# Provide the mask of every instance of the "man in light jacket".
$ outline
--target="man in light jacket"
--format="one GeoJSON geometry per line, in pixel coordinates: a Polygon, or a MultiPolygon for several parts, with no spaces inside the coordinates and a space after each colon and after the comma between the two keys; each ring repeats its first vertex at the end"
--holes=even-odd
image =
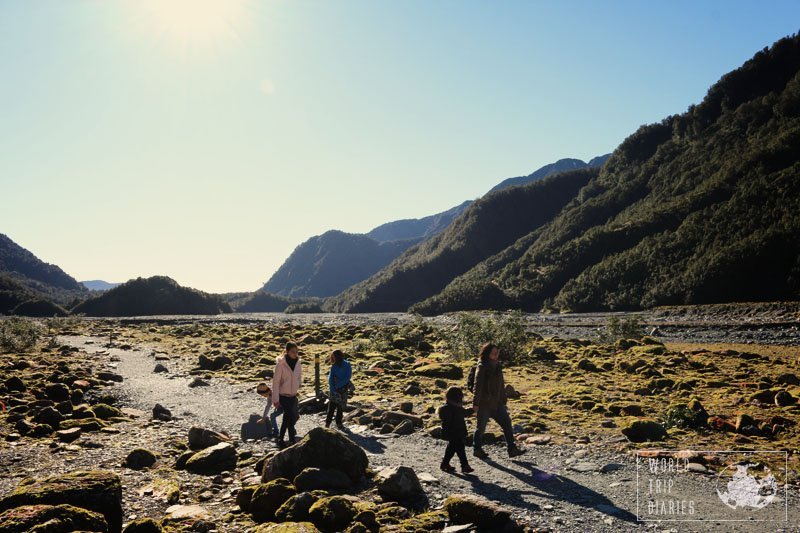
{"type": "Polygon", "coordinates": [[[296,444],[296,432],[295,425],[299,417],[297,396],[302,380],[302,366],[299,357],[297,344],[288,341],[285,350],[285,354],[277,358],[274,373],[272,391],[272,400],[275,408],[281,407],[284,412],[277,443],[280,448],[286,447],[285,436],[288,429],[289,435],[289,444],[296,444]]]}

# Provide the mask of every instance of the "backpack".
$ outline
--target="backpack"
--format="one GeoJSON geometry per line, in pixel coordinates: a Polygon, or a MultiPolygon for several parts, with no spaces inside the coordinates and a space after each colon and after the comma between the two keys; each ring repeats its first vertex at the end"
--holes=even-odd
{"type": "Polygon", "coordinates": [[[477,368],[477,365],[474,365],[470,370],[467,377],[466,388],[470,391],[468,392],[474,393],[475,381],[476,372],[477,368]]]}

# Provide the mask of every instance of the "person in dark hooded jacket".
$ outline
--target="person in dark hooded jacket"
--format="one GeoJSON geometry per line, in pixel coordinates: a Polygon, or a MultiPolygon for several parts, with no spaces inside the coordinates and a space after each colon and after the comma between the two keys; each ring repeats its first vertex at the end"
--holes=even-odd
{"type": "Polygon", "coordinates": [[[465,416],[472,415],[472,410],[463,407],[463,391],[457,387],[450,387],[446,393],[446,404],[440,407],[438,412],[442,425],[442,438],[448,441],[443,460],[440,466],[441,470],[451,473],[456,469],[450,465],[450,461],[455,453],[459,457],[462,472],[467,474],[473,471],[468,463],[465,450],[467,431],[465,416]]]}
{"type": "Polygon", "coordinates": [[[511,420],[506,405],[507,400],[501,363],[499,362],[500,351],[498,347],[491,343],[487,343],[480,349],[480,358],[475,375],[473,408],[477,416],[476,427],[473,439],[473,452],[476,457],[483,458],[488,457],[482,446],[482,441],[486,426],[490,418],[495,420],[502,428],[507,445],[509,457],[517,457],[525,452],[515,444],[511,420]]]}

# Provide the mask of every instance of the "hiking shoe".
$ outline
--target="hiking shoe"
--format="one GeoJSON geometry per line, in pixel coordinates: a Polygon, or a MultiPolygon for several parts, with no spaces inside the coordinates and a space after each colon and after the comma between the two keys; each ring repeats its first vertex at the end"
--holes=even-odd
{"type": "Polygon", "coordinates": [[[448,473],[453,473],[457,470],[452,466],[448,464],[441,464],[440,467],[441,470],[448,473]]]}
{"type": "Polygon", "coordinates": [[[339,430],[343,430],[345,429],[345,425],[342,423],[337,423],[336,426],[339,430]]]}
{"type": "Polygon", "coordinates": [[[488,457],[488,454],[481,448],[474,448],[473,453],[474,456],[478,458],[483,459],[488,457]]]}
{"type": "Polygon", "coordinates": [[[286,441],[278,439],[279,440],[276,440],[277,447],[282,450],[283,448],[284,450],[287,446],[287,445],[286,441]]]}
{"type": "Polygon", "coordinates": [[[468,465],[466,465],[461,467],[461,472],[464,474],[468,474],[473,472],[474,470],[473,468],[468,465]]]}
{"type": "Polygon", "coordinates": [[[509,448],[508,453],[509,457],[512,458],[520,456],[524,454],[526,450],[520,448],[516,446],[509,448]]]}

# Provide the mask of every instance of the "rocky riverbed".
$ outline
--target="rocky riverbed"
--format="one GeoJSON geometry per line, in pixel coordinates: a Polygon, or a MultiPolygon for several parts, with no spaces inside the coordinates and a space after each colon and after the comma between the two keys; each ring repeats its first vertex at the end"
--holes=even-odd
{"type": "MultiPolygon", "coordinates": [[[[338,488],[311,489],[291,503],[317,501],[316,514],[298,511],[292,516],[308,530],[462,530],[496,528],[563,531],[662,530],[791,531],[800,521],[797,504],[799,367],[796,348],[778,343],[734,344],[690,338],[652,338],[608,344],[569,338],[563,322],[571,327],[601,328],[605,317],[558,317],[562,322],[554,331],[533,325],[524,355],[505,370],[514,397],[509,404],[518,440],[528,451],[520,458],[508,459],[492,422],[486,438],[489,460],[472,459],[473,475],[449,474],[438,470],[445,443],[436,438],[436,411],[446,386],[462,385],[471,362],[454,360],[438,329],[451,325],[449,316],[428,322],[403,315],[290,317],[272,315],[203,320],[169,318],[73,322],[48,346],[2,356],[2,400],[6,409],[0,429],[0,509],[12,508],[0,522],[0,531],[24,530],[17,515],[22,479],[101,471],[115,476],[120,486],[119,518],[105,505],[94,509],[111,526],[136,531],[147,517],[164,530],[267,531],[276,516],[252,510],[301,489],[305,481],[290,478],[283,489],[267,478],[265,465],[284,463],[272,441],[240,439],[241,424],[263,410],[264,400],[254,393],[255,383],[268,380],[273,362],[286,340],[300,340],[306,376],[304,392],[313,397],[313,359],[344,348],[354,365],[357,392],[343,432],[312,433],[323,421],[319,414],[304,412],[298,426],[306,448],[340,446],[339,435],[363,451],[368,466],[361,476],[338,488]],[[756,521],[730,522],[724,520],[751,518],[742,507],[727,512],[717,493],[728,465],[726,454],[714,451],[769,450],[774,455],[757,457],[759,466],[772,466],[779,488],[756,521]],[[684,466],[674,472],[648,473],[648,465],[661,460],[684,466]],[[399,495],[384,487],[389,478],[408,492],[399,495]],[[653,490],[651,482],[670,484],[670,494],[653,490]],[[204,452],[195,428],[207,428],[204,452]],[[334,522],[325,513],[349,517],[347,524],[334,522]],[[402,419],[412,420],[410,431],[399,429],[402,419]],[[484,498],[473,502],[457,493],[484,498]],[[395,471],[402,465],[414,472],[395,471]]],[[[62,508],[54,519],[64,524],[91,523],[92,516],[71,517],[62,508]]],[[[61,501],[54,497],[41,503],[80,503],[80,498],[61,501]]],[[[323,474],[332,468],[319,459],[323,474]]]]}

